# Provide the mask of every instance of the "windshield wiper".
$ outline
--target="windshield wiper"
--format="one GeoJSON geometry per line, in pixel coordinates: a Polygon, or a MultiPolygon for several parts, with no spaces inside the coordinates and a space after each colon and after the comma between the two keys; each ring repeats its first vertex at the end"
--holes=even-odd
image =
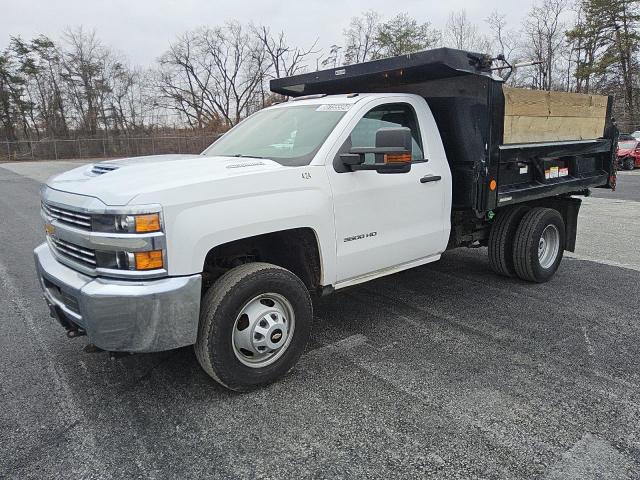
{"type": "Polygon", "coordinates": [[[252,155],[242,154],[238,154],[231,155],[234,157],[242,158],[246,158],[263,159],[267,159],[264,157],[252,155]]]}

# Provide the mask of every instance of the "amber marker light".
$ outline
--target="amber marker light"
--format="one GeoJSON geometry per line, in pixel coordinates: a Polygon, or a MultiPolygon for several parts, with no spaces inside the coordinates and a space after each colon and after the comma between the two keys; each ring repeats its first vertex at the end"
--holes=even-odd
{"type": "Polygon", "coordinates": [[[491,191],[495,191],[497,187],[497,183],[495,179],[492,179],[490,182],[489,187],[491,191]]]}
{"type": "Polygon", "coordinates": [[[385,157],[385,163],[404,163],[411,162],[412,158],[411,154],[409,153],[402,153],[400,154],[386,154],[385,157]]]}
{"type": "Polygon", "coordinates": [[[135,266],[136,270],[145,270],[158,269],[163,267],[163,259],[162,250],[153,250],[155,251],[141,252],[135,252],[135,266]]]}
{"type": "Polygon", "coordinates": [[[139,215],[135,216],[135,231],[138,233],[156,232],[161,230],[160,222],[160,218],[158,213],[139,215]]]}

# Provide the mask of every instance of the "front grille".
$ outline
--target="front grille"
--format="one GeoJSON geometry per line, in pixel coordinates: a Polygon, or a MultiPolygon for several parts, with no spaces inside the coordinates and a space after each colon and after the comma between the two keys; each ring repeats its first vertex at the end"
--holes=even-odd
{"type": "Polygon", "coordinates": [[[42,205],[43,210],[46,215],[51,218],[57,220],[62,223],[86,230],[91,230],[91,215],[56,206],[43,202],[42,205]]]}
{"type": "Polygon", "coordinates": [[[94,250],[81,247],[69,242],[50,236],[51,245],[54,251],[61,256],[90,268],[95,269],[97,266],[96,255],[94,250]]]}

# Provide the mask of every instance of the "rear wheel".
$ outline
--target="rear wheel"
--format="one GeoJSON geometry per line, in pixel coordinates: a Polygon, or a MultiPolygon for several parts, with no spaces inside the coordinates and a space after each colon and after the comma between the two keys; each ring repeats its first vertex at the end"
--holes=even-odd
{"type": "Polygon", "coordinates": [[[515,270],[518,277],[524,280],[541,283],[550,279],[555,273],[562,259],[565,245],[565,227],[561,214],[556,210],[548,208],[536,207],[527,212],[522,219],[515,235],[513,254],[513,261],[515,270]]]}
{"type": "Polygon", "coordinates": [[[488,255],[491,268],[498,274],[506,276],[515,276],[515,269],[513,263],[513,244],[516,231],[522,218],[530,208],[523,206],[515,206],[498,212],[497,216],[490,231],[488,246],[488,255]]]}
{"type": "Polygon", "coordinates": [[[309,337],[312,321],[312,306],[309,293],[303,282],[290,271],[274,265],[263,263],[251,263],[234,268],[218,279],[203,297],[198,336],[195,347],[195,353],[203,369],[214,379],[231,390],[246,391],[271,383],[286,374],[296,363],[303,352],[309,337]]]}

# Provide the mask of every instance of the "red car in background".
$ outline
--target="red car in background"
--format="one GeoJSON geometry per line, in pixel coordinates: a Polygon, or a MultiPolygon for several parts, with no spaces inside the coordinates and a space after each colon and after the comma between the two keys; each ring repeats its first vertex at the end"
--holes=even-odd
{"type": "Polygon", "coordinates": [[[632,170],[637,167],[640,167],[640,141],[635,139],[631,140],[623,140],[621,138],[618,142],[617,158],[618,160],[619,168],[628,170],[632,170]]]}

